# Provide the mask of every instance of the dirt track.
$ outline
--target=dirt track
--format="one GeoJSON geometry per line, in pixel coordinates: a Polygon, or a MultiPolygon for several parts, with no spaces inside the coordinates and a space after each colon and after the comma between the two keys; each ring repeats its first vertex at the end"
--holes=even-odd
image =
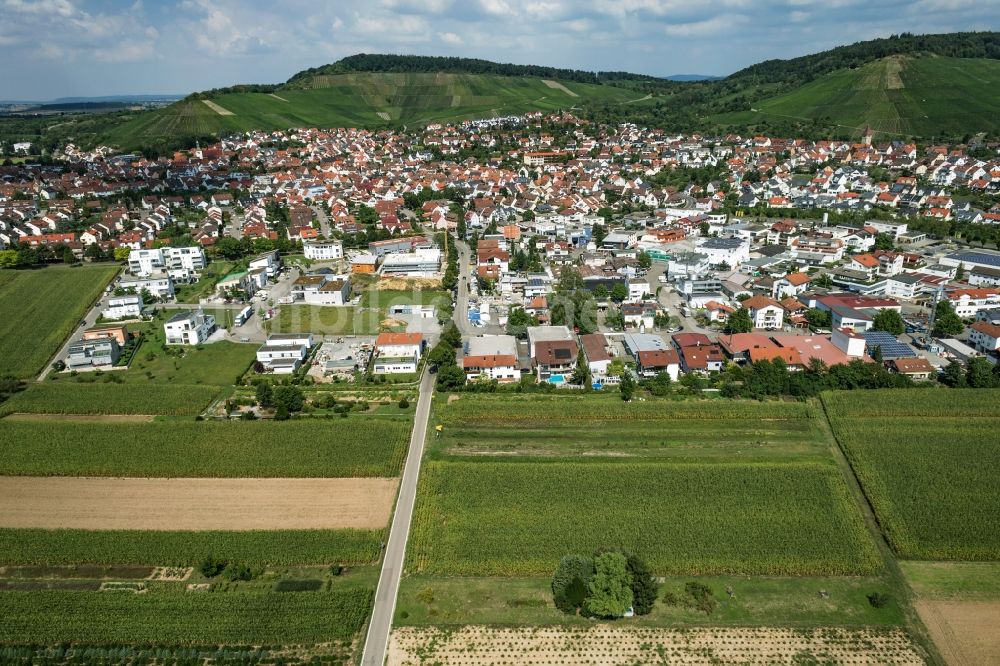
{"type": "Polygon", "coordinates": [[[46,528],[173,530],[220,530],[327,529],[342,528],[381,529],[388,524],[398,480],[380,478],[289,479],[169,479],[62,477],[0,477],[0,528],[46,528]]]}

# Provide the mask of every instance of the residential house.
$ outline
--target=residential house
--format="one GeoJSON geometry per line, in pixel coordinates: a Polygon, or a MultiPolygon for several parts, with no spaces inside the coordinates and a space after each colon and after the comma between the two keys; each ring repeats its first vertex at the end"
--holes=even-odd
{"type": "Polygon", "coordinates": [[[164,324],[165,341],[167,345],[196,345],[204,343],[216,329],[216,324],[214,316],[205,314],[201,309],[194,311],[183,311],[176,314],[164,324]]]}
{"type": "Polygon", "coordinates": [[[298,370],[302,363],[307,357],[314,343],[312,334],[276,334],[268,337],[266,341],[256,352],[256,359],[263,371],[278,374],[292,374],[298,370]]]}
{"type": "Polygon", "coordinates": [[[102,318],[113,320],[140,317],[143,307],[143,302],[141,296],[136,294],[131,294],[122,296],[112,297],[108,299],[107,306],[102,312],[102,318]]]}
{"type": "Polygon", "coordinates": [[[772,299],[762,295],[758,295],[742,301],[741,305],[749,311],[750,317],[754,324],[754,328],[772,330],[779,330],[783,327],[784,310],[779,303],[772,299]]]}
{"type": "Polygon", "coordinates": [[[68,369],[76,370],[85,367],[100,367],[113,366],[120,359],[121,349],[116,339],[112,337],[102,337],[88,340],[80,339],[70,344],[66,361],[68,369]]]}
{"type": "Polygon", "coordinates": [[[989,321],[977,321],[969,326],[969,342],[976,350],[984,353],[1000,350],[1000,324],[989,321]]]}
{"type": "Polygon", "coordinates": [[[397,333],[383,332],[377,337],[372,362],[372,373],[377,374],[387,374],[416,373],[423,350],[424,341],[421,333],[397,333]]]}
{"type": "Polygon", "coordinates": [[[465,345],[465,349],[462,361],[462,365],[467,381],[475,381],[481,379],[494,380],[501,384],[515,383],[520,377],[517,358],[517,346],[516,337],[505,335],[489,335],[471,338],[465,345]]]}
{"type": "Polygon", "coordinates": [[[321,261],[338,260],[344,257],[342,241],[336,240],[334,241],[323,241],[307,242],[303,244],[303,251],[306,259],[321,261]]]}

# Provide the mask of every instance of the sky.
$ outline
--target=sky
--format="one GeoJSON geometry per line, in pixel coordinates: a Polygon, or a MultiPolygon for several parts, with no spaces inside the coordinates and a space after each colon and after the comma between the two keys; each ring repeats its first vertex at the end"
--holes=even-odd
{"type": "Polygon", "coordinates": [[[795,57],[841,45],[902,32],[925,33],[1000,29],[1000,0],[599,0],[201,0],[0,0],[0,100],[46,100],[58,97],[133,94],[181,94],[239,83],[279,83],[302,69],[319,66],[356,53],[386,53],[475,57],[497,61],[592,70],[618,70],[661,76],[677,74],[725,75],[763,59],[795,57]]]}

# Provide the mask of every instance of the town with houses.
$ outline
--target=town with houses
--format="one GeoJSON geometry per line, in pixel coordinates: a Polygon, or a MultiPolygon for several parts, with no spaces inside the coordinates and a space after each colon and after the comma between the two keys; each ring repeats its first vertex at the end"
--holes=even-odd
{"type": "Polygon", "coordinates": [[[708,375],[728,365],[781,360],[790,371],[878,359],[891,372],[932,381],[949,365],[983,357],[996,365],[1000,346],[1000,160],[997,145],[924,146],[884,140],[868,130],[858,141],[811,141],[763,136],[674,136],[629,125],[598,128],[567,114],[522,116],[428,127],[418,132],[308,129],[240,134],[157,159],[66,146],[57,165],[21,163],[0,168],[0,264],[14,266],[41,262],[118,261],[122,271],[55,361],[56,372],[116,367],[132,345],[125,322],[166,310],[163,335],[168,345],[203,345],[218,340],[256,344],[258,372],[293,375],[307,365],[319,382],[361,373],[413,375],[453,314],[463,338],[460,363],[468,382],[537,382],[569,387],[582,351],[594,389],[616,384],[624,377],[708,375]],[[389,307],[387,319],[356,336],[326,333],[305,316],[299,329],[272,326],[288,308],[370,308],[372,285],[386,281],[443,296],[389,307]],[[592,296],[593,321],[574,320],[560,303],[569,282],[592,296]],[[457,284],[440,286],[451,253],[458,256],[457,284]],[[210,273],[218,262],[231,262],[227,274],[210,273]]]}

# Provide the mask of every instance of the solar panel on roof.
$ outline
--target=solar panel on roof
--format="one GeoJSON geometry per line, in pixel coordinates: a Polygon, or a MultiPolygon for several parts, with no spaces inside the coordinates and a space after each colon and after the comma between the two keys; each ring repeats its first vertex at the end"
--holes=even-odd
{"type": "Polygon", "coordinates": [[[957,251],[946,256],[954,260],[993,266],[1000,267],[1000,254],[992,254],[970,251],[957,251]]]}
{"type": "Polygon", "coordinates": [[[876,346],[880,349],[883,359],[913,358],[917,356],[916,352],[908,345],[899,341],[889,333],[882,331],[867,331],[862,334],[866,341],[866,351],[869,355],[874,354],[876,346]]]}

